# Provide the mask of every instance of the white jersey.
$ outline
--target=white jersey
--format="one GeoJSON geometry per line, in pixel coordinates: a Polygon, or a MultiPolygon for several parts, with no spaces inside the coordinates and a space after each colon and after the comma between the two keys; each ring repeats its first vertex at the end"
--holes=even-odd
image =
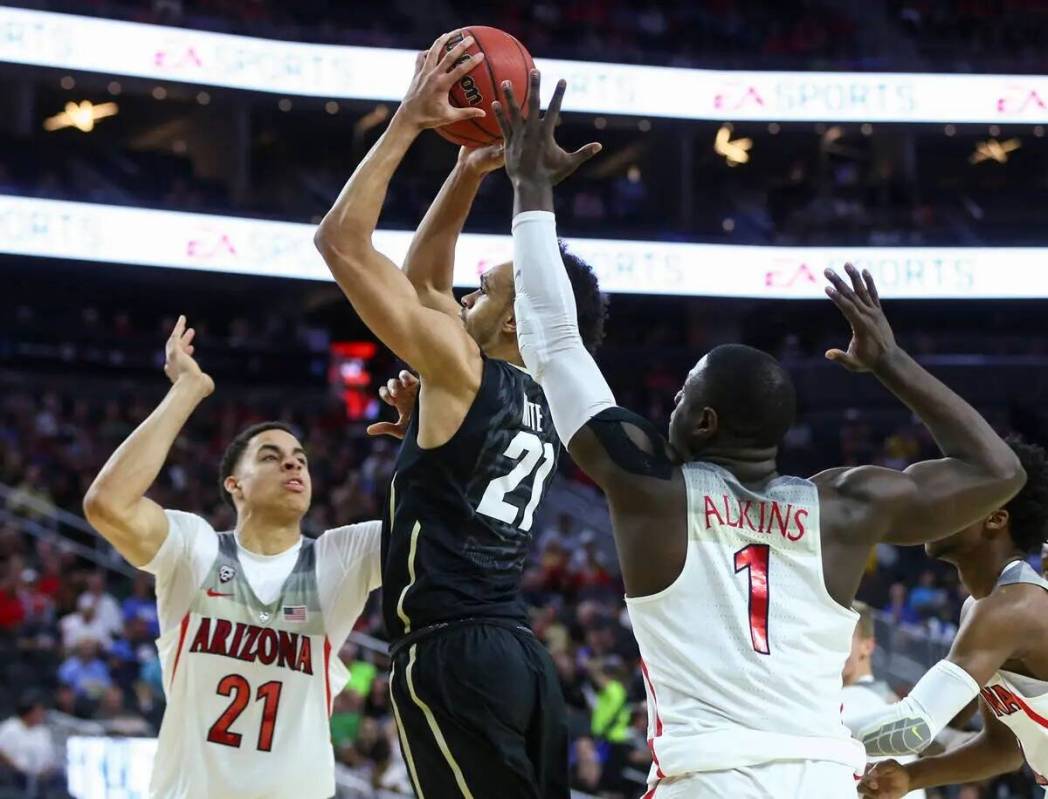
{"type": "Polygon", "coordinates": [[[842,671],[858,616],[833,600],[825,586],[822,566],[818,493],[812,481],[793,477],[775,478],[759,494],[746,488],[727,470],[705,462],[684,466],[689,516],[687,557],[682,572],[672,585],[655,595],[626,599],[641,654],[649,707],[649,743],[653,757],[651,782],[695,772],[724,770],[775,762],[813,760],[843,764],[862,774],[866,753],[841,722],[842,671]]]}
{"type": "MultiPolygon", "coordinates": [[[[1011,729],[1019,743],[1026,761],[1035,774],[1039,785],[1048,786],[1048,682],[999,669],[981,690],[981,697],[999,720],[1011,729]]],[[[1048,583],[1024,560],[1007,565],[994,587],[1019,583],[1033,584],[1048,590],[1048,583]]],[[[969,596],[962,609],[962,622],[975,599],[969,596]]]]}
{"type": "Polygon", "coordinates": [[[266,558],[243,549],[232,533],[219,534],[201,517],[168,510],[169,534],[156,557],[143,568],[156,574],[161,635],[158,641],[167,705],[159,737],[150,790],[152,799],[327,799],[335,794],[334,760],[329,727],[332,697],[343,688],[349,674],[336,656],[372,589],[380,583],[380,526],[377,521],[328,531],[315,542],[304,539],[284,553],[266,558]]]}
{"type": "MultiPolygon", "coordinates": [[[[870,716],[886,706],[899,702],[899,697],[893,693],[886,683],[876,680],[871,676],[860,678],[855,682],[842,688],[842,718],[847,727],[850,719],[855,719],[870,716]]],[[[906,799],[926,799],[926,793],[922,788],[905,794],[906,799]]],[[[916,761],[917,755],[896,756],[897,761],[904,764],[916,761]]],[[[891,758],[869,758],[870,764],[891,758]]]]}

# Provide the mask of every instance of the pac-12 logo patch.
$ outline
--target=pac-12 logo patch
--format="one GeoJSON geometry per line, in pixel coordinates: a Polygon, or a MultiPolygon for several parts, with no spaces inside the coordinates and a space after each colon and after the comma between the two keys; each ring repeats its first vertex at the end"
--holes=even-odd
{"type": "Polygon", "coordinates": [[[236,572],[234,567],[224,565],[219,568],[218,575],[221,583],[227,583],[235,577],[236,572]]]}

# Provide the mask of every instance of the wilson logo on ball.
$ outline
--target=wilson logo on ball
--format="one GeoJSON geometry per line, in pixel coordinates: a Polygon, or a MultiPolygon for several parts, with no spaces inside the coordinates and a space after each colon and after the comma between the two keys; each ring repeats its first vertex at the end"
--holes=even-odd
{"type": "MultiPolygon", "coordinates": [[[[481,104],[484,101],[480,90],[472,76],[468,75],[461,80],[459,84],[469,105],[474,106],[481,104]]],[[[463,58],[468,59],[468,55],[463,58]]]]}

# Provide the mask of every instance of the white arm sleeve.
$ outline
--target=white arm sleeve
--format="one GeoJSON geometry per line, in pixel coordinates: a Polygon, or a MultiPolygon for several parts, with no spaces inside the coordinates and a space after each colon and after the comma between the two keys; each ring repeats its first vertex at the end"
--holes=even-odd
{"type": "Polygon", "coordinates": [[[513,221],[513,260],[516,297],[515,314],[519,347],[526,366],[543,390],[549,403],[555,427],[562,442],[567,445],[578,430],[601,411],[616,405],[612,392],[594,360],[583,344],[579,331],[574,293],[560,254],[554,214],[546,211],[528,211],[516,215],[513,221]]]}
{"type": "Polygon", "coordinates": [[[943,658],[925,674],[905,699],[871,714],[845,719],[853,735],[863,743],[870,757],[895,756],[921,752],[966,705],[979,694],[979,685],[965,670],[943,658]]]}

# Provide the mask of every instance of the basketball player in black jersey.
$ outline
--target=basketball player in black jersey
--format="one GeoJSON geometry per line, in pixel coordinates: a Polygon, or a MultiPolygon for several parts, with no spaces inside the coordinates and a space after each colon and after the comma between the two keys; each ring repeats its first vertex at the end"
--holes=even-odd
{"type": "MultiPolygon", "coordinates": [[[[464,156],[426,216],[403,272],[372,247],[371,239],[391,177],[419,132],[483,113],[449,105],[448,89],[477,63],[476,59],[454,66],[472,39],[446,49],[449,34],[419,58],[414,78],[391,124],[359,166],[317,231],[315,241],[338,283],[370,330],[421,375],[419,410],[408,427],[386,503],[383,534],[384,617],[392,643],[391,692],[405,759],[417,794],[422,798],[568,797],[567,740],[560,689],[550,658],[528,629],[519,584],[536,510],[554,474],[560,446],[541,390],[526,372],[516,343],[512,266],[503,263],[482,275],[480,288],[456,304],[451,292],[454,245],[484,171],[500,165],[496,151],[464,156]]],[[[567,258],[586,344],[594,347],[603,325],[603,307],[594,275],[586,264],[567,258]]],[[[566,177],[600,148],[593,145],[562,159],[557,178],[566,177]]]]}

